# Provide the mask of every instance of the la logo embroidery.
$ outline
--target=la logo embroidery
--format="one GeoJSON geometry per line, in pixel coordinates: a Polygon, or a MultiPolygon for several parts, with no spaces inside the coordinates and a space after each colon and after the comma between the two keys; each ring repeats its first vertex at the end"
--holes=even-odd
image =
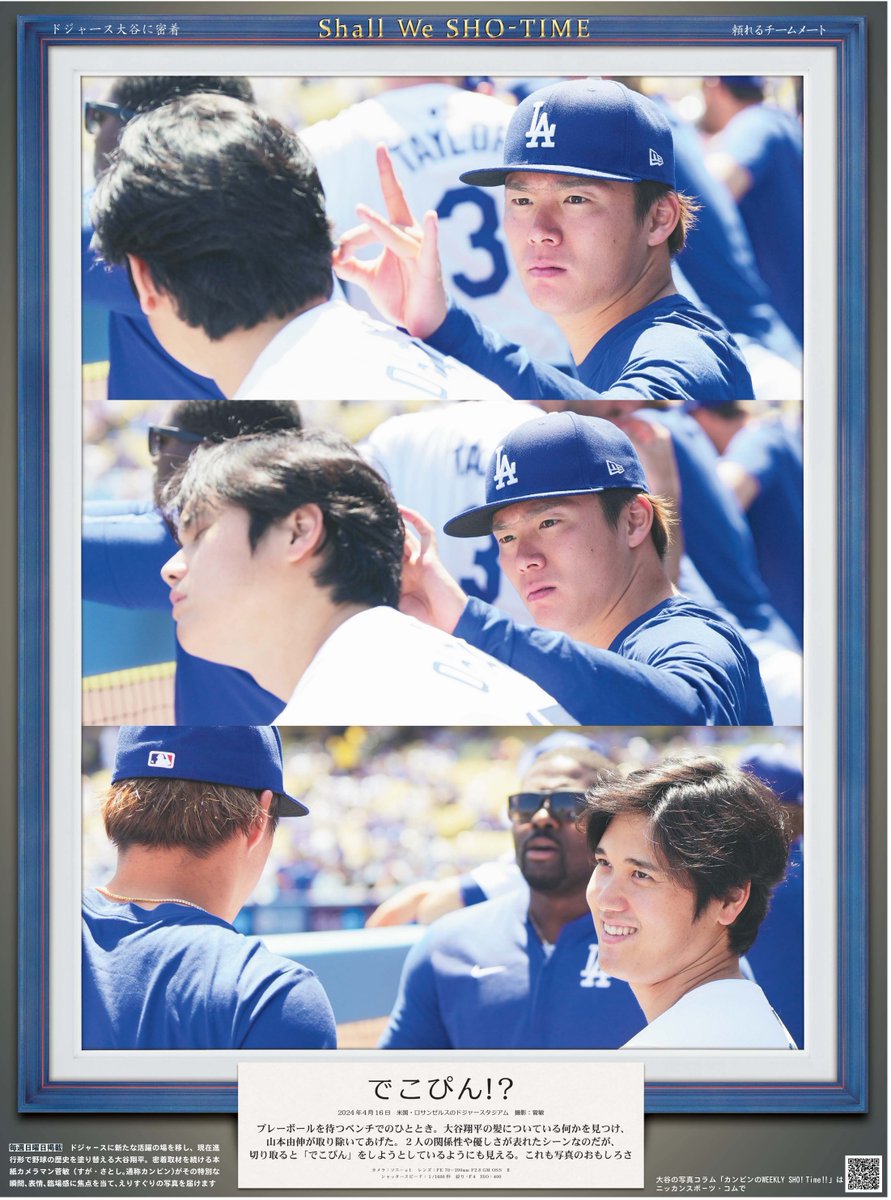
{"type": "Polygon", "coordinates": [[[169,769],[173,768],[175,761],[175,753],[162,751],[150,751],[148,758],[148,766],[169,769]]]}
{"type": "Polygon", "coordinates": [[[594,987],[607,988],[611,986],[610,977],[603,972],[599,965],[599,949],[597,943],[591,943],[589,947],[587,963],[580,974],[580,986],[590,988],[594,987]]]}
{"type": "Polygon", "coordinates": [[[507,485],[515,485],[518,481],[516,473],[516,463],[509,461],[503,446],[499,446],[496,451],[495,471],[493,479],[496,485],[496,490],[500,490],[507,485]]]}
{"type": "Polygon", "coordinates": [[[653,149],[649,147],[649,166],[660,166],[664,165],[664,158],[653,149]]]}
{"type": "Polygon", "coordinates": [[[548,123],[546,110],[542,111],[543,101],[536,101],[534,107],[530,127],[526,132],[526,148],[554,148],[555,144],[554,137],[556,127],[555,123],[548,123]]]}
{"type": "Polygon", "coordinates": [[[621,465],[609,460],[605,460],[609,475],[612,476],[622,474],[624,473],[624,469],[621,465]]]}

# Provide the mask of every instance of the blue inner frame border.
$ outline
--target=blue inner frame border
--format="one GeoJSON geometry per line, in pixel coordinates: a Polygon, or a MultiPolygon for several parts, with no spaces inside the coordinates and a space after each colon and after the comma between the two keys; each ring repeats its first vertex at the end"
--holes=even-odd
{"type": "MultiPolygon", "coordinates": [[[[801,34],[768,40],[765,21],[725,17],[589,16],[587,38],[560,38],[560,45],[684,45],[713,46],[818,45],[834,48],[837,68],[838,308],[838,695],[838,1048],[835,1080],[823,1083],[647,1083],[646,1112],[862,1112],[867,1110],[867,932],[869,651],[868,647],[867,128],[866,18],[798,15],[772,17],[771,26],[801,29],[801,34]]],[[[49,775],[51,720],[49,705],[49,432],[47,66],[53,45],[163,45],[156,33],[94,34],[95,27],[155,28],[160,14],[18,17],[18,155],[19,671],[18,880],[19,1111],[235,1112],[237,1085],[211,1082],[78,1082],[49,1077],[49,775]]],[[[244,17],[209,14],[177,17],[177,42],[210,45],[368,45],[319,37],[318,15],[244,17]]],[[[446,15],[428,15],[433,35],[414,44],[459,46],[478,42],[447,36],[446,15]]],[[[397,20],[417,13],[384,14],[384,35],[373,44],[412,44],[398,33],[397,20]]],[[[490,48],[553,44],[507,35],[485,44],[490,48]]],[[[347,25],[368,21],[369,13],[335,15],[347,25]]],[[[580,13],[548,13],[548,20],[578,19],[580,13]]],[[[490,17],[506,24],[517,18],[501,12],[490,17]]]]}

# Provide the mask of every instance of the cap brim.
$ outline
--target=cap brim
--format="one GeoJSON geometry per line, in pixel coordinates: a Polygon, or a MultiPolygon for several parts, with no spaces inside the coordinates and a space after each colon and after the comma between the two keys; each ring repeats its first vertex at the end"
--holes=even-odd
{"type": "Polygon", "coordinates": [[[300,801],[295,798],[283,793],[280,794],[279,813],[279,817],[299,817],[308,815],[310,810],[300,801]]]}
{"type": "MultiPolygon", "coordinates": [[[[547,491],[528,494],[469,509],[446,522],[442,531],[452,537],[470,537],[485,536],[492,533],[492,518],[497,511],[523,502],[544,499],[558,499],[565,496],[592,494],[612,489],[601,486],[569,490],[547,491]]],[[[638,485],[631,485],[630,489],[646,494],[646,490],[638,485]]]]}
{"type": "Polygon", "coordinates": [[[517,172],[527,172],[549,174],[563,174],[581,177],[586,177],[625,182],[640,182],[645,176],[602,172],[568,165],[533,164],[521,163],[490,168],[483,168],[467,171],[459,175],[460,182],[485,187],[494,187],[504,184],[508,175],[517,172]]]}

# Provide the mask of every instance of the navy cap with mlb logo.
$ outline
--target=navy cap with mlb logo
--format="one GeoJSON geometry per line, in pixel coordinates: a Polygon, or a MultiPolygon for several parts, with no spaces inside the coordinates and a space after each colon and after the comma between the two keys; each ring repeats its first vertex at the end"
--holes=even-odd
{"type": "Polygon", "coordinates": [[[268,789],[281,796],[279,816],[304,816],[310,811],[302,802],[289,795],[284,789],[281,739],[277,729],[270,726],[122,726],[119,731],[112,781],[150,777],[189,780],[262,791],[268,789]]]}
{"type": "Polygon", "coordinates": [[[523,423],[513,430],[491,457],[486,478],[486,504],[467,509],[444,524],[444,533],[457,537],[483,536],[492,532],[492,519],[497,510],[524,501],[593,493],[620,488],[645,493],[649,490],[641,463],[629,438],[612,422],[601,418],[581,416],[572,412],[550,414],[523,423]]]}
{"type": "Polygon", "coordinates": [[[667,119],[655,103],[614,80],[572,80],[535,90],[518,106],[507,127],[502,165],[463,172],[461,182],[490,188],[504,183],[508,173],[523,171],[564,174],[631,182],[654,180],[675,189],[674,139],[667,119]]]}

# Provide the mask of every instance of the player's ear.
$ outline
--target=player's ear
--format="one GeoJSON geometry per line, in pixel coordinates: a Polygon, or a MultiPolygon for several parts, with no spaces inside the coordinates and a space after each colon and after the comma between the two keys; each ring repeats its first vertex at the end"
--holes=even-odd
{"type": "Polygon", "coordinates": [[[267,837],[269,827],[268,816],[269,810],[273,797],[273,793],[270,789],[266,789],[261,794],[258,801],[259,811],[257,817],[247,832],[246,837],[248,849],[252,849],[256,846],[261,845],[267,837]]]}
{"type": "Polygon", "coordinates": [[[751,882],[747,880],[744,884],[731,888],[719,902],[720,907],[717,914],[718,923],[727,926],[732,925],[745,907],[749,899],[751,888],[751,882]]]}
{"type": "Polygon", "coordinates": [[[648,239],[648,246],[658,246],[667,241],[677,225],[680,218],[680,204],[677,193],[673,191],[668,191],[657,199],[652,205],[647,217],[648,239]]]}
{"type": "Polygon", "coordinates": [[[321,508],[316,504],[306,504],[292,511],[283,522],[284,531],[287,536],[287,556],[290,562],[297,562],[312,556],[318,549],[325,537],[324,517],[321,508]]]}
{"type": "Polygon", "coordinates": [[[630,548],[639,546],[649,538],[653,523],[653,508],[647,496],[638,494],[626,505],[622,513],[623,524],[630,548]]]}
{"type": "Polygon", "coordinates": [[[157,308],[162,292],[157,286],[148,265],[145,260],[135,255],[127,254],[130,278],[137,295],[142,312],[148,317],[157,308]]]}

